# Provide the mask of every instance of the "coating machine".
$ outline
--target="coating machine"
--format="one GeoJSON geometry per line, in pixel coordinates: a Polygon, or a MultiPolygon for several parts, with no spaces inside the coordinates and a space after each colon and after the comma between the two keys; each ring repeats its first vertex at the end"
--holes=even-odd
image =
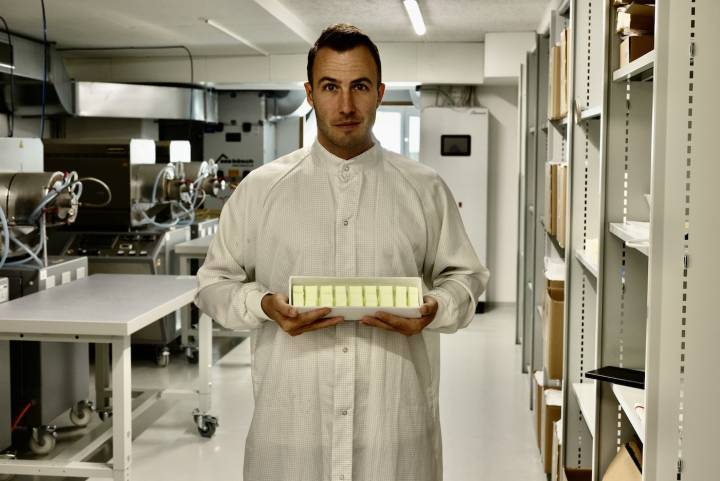
{"type": "MultiPolygon", "coordinates": [[[[83,190],[92,180],[78,178],[77,172],[43,171],[43,145],[39,139],[2,138],[0,142],[0,222],[2,226],[2,255],[0,259],[0,299],[13,299],[73,281],[87,275],[88,263],[85,257],[49,257],[46,247],[48,229],[70,225],[76,220],[83,190]]],[[[89,423],[92,406],[87,400],[89,388],[89,363],[88,344],[0,341],[0,451],[30,449],[39,455],[53,450],[55,442],[53,420],[69,410],[71,421],[80,427],[89,423]]]]}

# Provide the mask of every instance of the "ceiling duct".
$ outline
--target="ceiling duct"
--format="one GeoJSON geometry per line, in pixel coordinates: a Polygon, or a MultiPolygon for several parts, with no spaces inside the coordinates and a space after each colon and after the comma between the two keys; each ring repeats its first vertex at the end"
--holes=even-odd
{"type": "MultiPolygon", "coordinates": [[[[65,114],[82,117],[131,118],[190,120],[218,123],[217,94],[213,91],[199,88],[168,86],[76,81],[70,79],[61,56],[52,46],[48,53],[48,73],[47,77],[45,111],[49,115],[65,114]]],[[[42,83],[44,71],[44,49],[41,43],[13,35],[14,83],[14,95],[15,115],[19,117],[39,116],[42,104],[42,83]]],[[[10,68],[0,66],[2,110],[9,113],[11,102],[10,68]]]]}
{"type": "Polygon", "coordinates": [[[305,116],[310,112],[311,107],[306,100],[306,94],[304,90],[287,90],[285,91],[271,91],[265,93],[265,107],[266,117],[268,121],[274,121],[289,117],[298,117],[305,116]]]}

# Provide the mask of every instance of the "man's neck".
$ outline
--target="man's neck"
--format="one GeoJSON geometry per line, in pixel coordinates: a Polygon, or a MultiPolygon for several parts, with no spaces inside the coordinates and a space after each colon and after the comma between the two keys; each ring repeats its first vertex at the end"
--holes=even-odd
{"type": "Polygon", "coordinates": [[[329,142],[325,137],[318,135],[318,141],[327,151],[336,156],[345,160],[348,160],[358,156],[371,149],[374,145],[372,138],[369,138],[366,143],[359,147],[351,149],[345,149],[329,142]]]}

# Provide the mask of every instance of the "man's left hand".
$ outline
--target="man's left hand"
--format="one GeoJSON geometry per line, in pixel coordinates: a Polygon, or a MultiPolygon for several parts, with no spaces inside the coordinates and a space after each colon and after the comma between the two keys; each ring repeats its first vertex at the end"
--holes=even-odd
{"type": "Polygon", "coordinates": [[[421,318],[406,318],[383,312],[378,312],[374,317],[370,316],[363,317],[360,322],[365,325],[372,326],[391,331],[398,332],[407,336],[411,336],[419,333],[428,325],[433,321],[438,310],[438,303],[436,299],[431,296],[424,296],[424,303],[420,308],[421,318]]]}

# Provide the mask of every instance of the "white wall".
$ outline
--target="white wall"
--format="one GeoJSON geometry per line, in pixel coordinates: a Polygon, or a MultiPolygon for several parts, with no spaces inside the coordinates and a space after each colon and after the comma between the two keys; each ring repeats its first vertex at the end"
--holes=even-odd
{"type": "Polygon", "coordinates": [[[527,52],[535,49],[536,37],[536,32],[497,32],[485,34],[485,49],[484,66],[485,84],[494,83],[516,84],[520,71],[520,65],[524,60],[527,52]]]}
{"type": "Polygon", "coordinates": [[[301,133],[301,127],[303,120],[301,117],[291,117],[275,122],[276,135],[275,138],[275,155],[278,157],[285,155],[301,148],[301,141],[300,137],[301,133]]]}
{"type": "Polygon", "coordinates": [[[489,122],[489,177],[488,246],[488,267],[493,275],[488,290],[488,300],[492,302],[516,302],[516,292],[517,221],[518,217],[517,200],[518,193],[517,128],[517,86],[477,86],[475,96],[476,104],[488,108],[490,113],[489,122]]]}

